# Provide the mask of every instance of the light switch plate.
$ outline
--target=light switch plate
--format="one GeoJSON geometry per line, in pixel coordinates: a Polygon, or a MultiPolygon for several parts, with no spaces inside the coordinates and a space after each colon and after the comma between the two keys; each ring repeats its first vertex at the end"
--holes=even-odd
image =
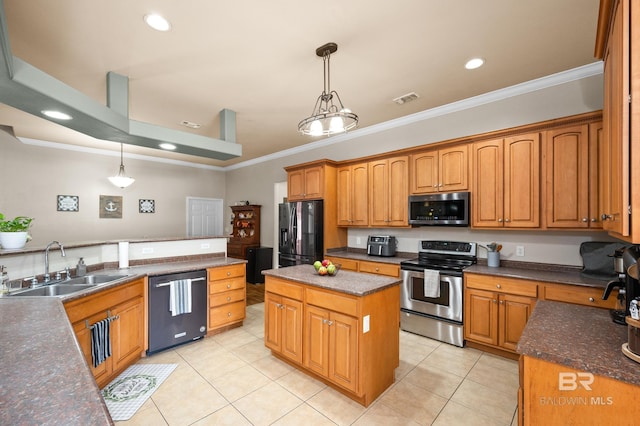
{"type": "Polygon", "coordinates": [[[363,333],[365,333],[369,332],[370,328],[370,317],[371,316],[367,315],[363,317],[363,333]]]}

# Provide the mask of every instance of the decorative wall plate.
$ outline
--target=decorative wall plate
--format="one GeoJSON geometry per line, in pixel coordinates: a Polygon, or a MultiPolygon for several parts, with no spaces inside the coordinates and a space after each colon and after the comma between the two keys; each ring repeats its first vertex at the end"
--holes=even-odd
{"type": "Polygon", "coordinates": [[[57,195],[57,211],[72,212],[79,212],[79,196],[71,195],[57,195]]]}
{"type": "Polygon", "coordinates": [[[139,213],[155,213],[155,200],[151,199],[139,199],[139,213]]]}
{"type": "Polygon", "coordinates": [[[100,195],[100,209],[99,218],[122,218],[122,196],[116,196],[100,195]]]}

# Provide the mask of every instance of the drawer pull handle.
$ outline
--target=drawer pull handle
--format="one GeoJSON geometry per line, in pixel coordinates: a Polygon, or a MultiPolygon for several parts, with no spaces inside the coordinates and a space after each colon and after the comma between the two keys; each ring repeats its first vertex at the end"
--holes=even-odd
{"type": "Polygon", "coordinates": [[[227,273],[227,276],[230,276],[231,274],[231,273],[229,270],[227,273]]]}
{"type": "Polygon", "coordinates": [[[232,298],[228,296],[227,299],[227,301],[230,301],[231,299],[232,298]]]}
{"type": "Polygon", "coordinates": [[[229,316],[227,317],[229,317],[233,316],[232,315],[231,311],[230,313],[229,311],[227,315],[229,316]]]}
{"type": "Polygon", "coordinates": [[[227,288],[231,288],[231,284],[227,284],[227,288]]]}
{"type": "Polygon", "coordinates": [[[595,302],[595,299],[593,297],[589,297],[589,301],[591,302],[595,302]]]}
{"type": "Polygon", "coordinates": [[[500,286],[502,285],[498,284],[495,286],[499,289],[502,287],[500,286]]]}

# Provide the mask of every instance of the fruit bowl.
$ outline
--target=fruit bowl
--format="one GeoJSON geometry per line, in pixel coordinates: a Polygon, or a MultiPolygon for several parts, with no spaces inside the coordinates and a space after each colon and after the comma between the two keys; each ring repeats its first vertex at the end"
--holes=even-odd
{"type": "Polygon", "coordinates": [[[326,261],[318,261],[314,263],[314,270],[315,274],[323,276],[336,276],[339,271],[341,267],[341,264],[334,264],[330,262],[325,260],[326,261]]]}

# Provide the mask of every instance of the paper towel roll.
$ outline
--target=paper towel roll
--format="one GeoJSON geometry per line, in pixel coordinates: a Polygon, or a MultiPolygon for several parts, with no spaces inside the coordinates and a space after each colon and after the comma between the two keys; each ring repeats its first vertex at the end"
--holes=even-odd
{"type": "Polygon", "coordinates": [[[129,242],[119,242],[118,245],[119,268],[128,268],[129,266],[129,242]]]}

